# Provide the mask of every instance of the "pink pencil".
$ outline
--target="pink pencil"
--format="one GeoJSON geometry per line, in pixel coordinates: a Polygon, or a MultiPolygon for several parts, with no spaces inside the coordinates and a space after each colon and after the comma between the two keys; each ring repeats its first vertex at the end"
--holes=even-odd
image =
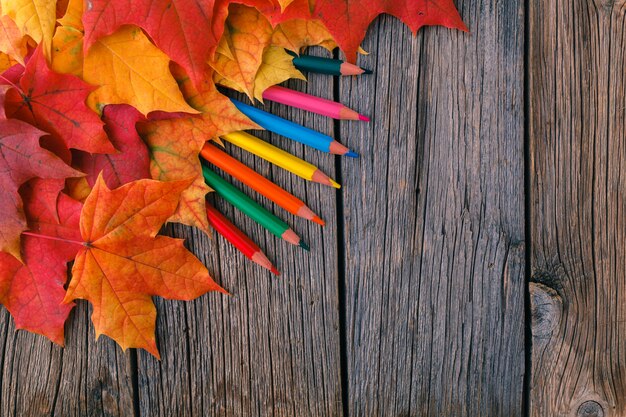
{"type": "Polygon", "coordinates": [[[263,99],[276,102],[336,119],[347,120],[352,120],[371,121],[368,117],[362,115],[340,103],[314,96],[304,93],[279,86],[272,86],[263,92],[263,99]]]}

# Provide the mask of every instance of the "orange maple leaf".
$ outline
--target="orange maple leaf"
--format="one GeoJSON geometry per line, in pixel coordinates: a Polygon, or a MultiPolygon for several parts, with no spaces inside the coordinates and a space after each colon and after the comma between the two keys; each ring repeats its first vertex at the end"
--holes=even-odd
{"type": "Polygon", "coordinates": [[[142,348],[159,358],[155,337],[156,309],[151,299],[154,294],[168,299],[191,300],[209,291],[226,292],[210,278],[207,270],[197,258],[184,247],[182,240],[156,235],[162,225],[176,210],[181,192],[189,186],[192,180],[162,182],[151,180],[138,180],[111,191],[100,176],[81,211],[80,230],[85,244],[77,256],[72,271],[72,278],[67,291],[65,303],[80,298],[88,300],[93,304],[92,318],[97,336],[104,334],[112,338],[124,349],[131,347],[142,348]]]}
{"type": "Polygon", "coordinates": [[[209,225],[206,213],[205,196],[210,190],[204,180],[198,155],[206,141],[231,132],[247,129],[258,129],[258,126],[241,113],[237,109],[227,97],[219,93],[212,81],[212,71],[208,71],[198,90],[180,67],[174,65],[172,69],[183,93],[190,105],[203,113],[199,115],[171,114],[154,114],[165,118],[138,123],[137,128],[150,151],[150,169],[153,180],[169,181],[195,178],[192,184],[182,194],[179,206],[170,221],[177,222],[197,227],[208,233],[209,225]]]}

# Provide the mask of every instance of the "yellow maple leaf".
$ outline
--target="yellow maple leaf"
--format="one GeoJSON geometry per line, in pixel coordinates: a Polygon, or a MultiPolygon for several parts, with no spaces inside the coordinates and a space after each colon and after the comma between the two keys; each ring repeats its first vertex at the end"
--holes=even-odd
{"type": "Polygon", "coordinates": [[[306,78],[293,64],[293,57],[287,53],[282,47],[271,46],[264,52],[263,62],[258,72],[255,80],[254,95],[256,99],[262,102],[262,96],[264,91],[268,88],[274,85],[279,84],[291,78],[306,80],[306,78]]]}
{"type": "Polygon", "coordinates": [[[324,25],[318,20],[293,19],[282,23],[277,26],[273,34],[272,40],[272,44],[299,53],[304,47],[313,46],[321,46],[330,51],[338,46],[324,25]]]}
{"type": "MultiPolygon", "coordinates": [[[[263,93],[267,88],[281,83],[291,78],[305,80],[306,78],[293,64],[293,57],[287,53],[283,48],[272,45],[265,50],[262,64],[257,72],[254,83],[254,97],[263,103],[263,93]]],[[[240,92],[245,93],[240,86],[215,72],[214,77],[215,83],[240,92]]]]}
{"type": "Polygon", "coordinates": [[[199,113],[186,103],[176,83],[169,70],[170,59],[152,44],[139,28],[132,26],[124,26],[112,35],[99,39],[90,49],[84,60],[83,76],[86,81],[100,87],[89,96],[89,104],[94,108],[98,109],[107,104],[130,104],[139,110],[144,115],[154,111],[199,113]]]}
{"type": "Polygon", "coordinates": [[[238,90],[245,92],[252,100],[254,96],[256,75],[263,62],[264,51],[270,45],[273,29],[269,21],[256,9],[239,5],[231,5],[229,14],[221,42],[226,44],[219,47],[220,51],[230,51],[232,58],[222,53],[216,53],[214,59],[209,62],[212,68],[224,78],[229,80],[231,85],[236,85],[238,90]]]}
{"type": "Polygon", "coordinates": [[[82,32],[83,28],[82,20],[83,10],[83,0],[69,0],[64,16],[58,21],[61,26],[71,27],[82,32]]]}
{"type": "Polygon", "coordinates": [[[51,68],[58,73],[72,74],[82,78],[83,68],[83,34],[78,30],[69,26],[61,26],[57,28],[53,39],[51,59],[51,68]]]}
{"type": "Polygon", "coordinates": [[[50,58],[50,53],[53,35],[56,22],[56,2],[51,0],[1,0],[0,3],[2,10],[2,14],[10,17],[16,23],[17,27],[23,35],[28,35],[36,42],[42,44],[42,48],[45,56],[50,58]]]}

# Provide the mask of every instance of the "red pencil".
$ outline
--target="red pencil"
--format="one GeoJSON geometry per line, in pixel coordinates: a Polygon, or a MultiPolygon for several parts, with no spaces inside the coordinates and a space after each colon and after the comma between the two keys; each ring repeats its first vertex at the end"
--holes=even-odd
{"type": "Polygon", "coordinates": [[[207,202],[206,204],[208,220],[212,227],[248,258],[259,265],[269,270],[276,275],[280,275],[280,272],[275,268],[271,262],[256,244],[213,206],[207,202]]]}

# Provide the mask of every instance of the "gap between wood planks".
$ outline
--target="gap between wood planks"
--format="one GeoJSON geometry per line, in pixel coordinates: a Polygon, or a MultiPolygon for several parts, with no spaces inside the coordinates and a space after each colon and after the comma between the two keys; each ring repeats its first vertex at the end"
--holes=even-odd
{"type": "Polygon", "coordinates": [[[524,300],[524,367],[522,401],[522,416],[530,417],[531,413],[530,404],[530,386],[532,359],[532,315],[529,286],[532,274],[531,273],[532,260],[531,255],[531,232],[532,228],[531,207],[531,180],[530,176],[531,168],[530,159],[531,155],[529,130],[530,124],[530,86],[529,82],[530,66],[529,24],[530,20],[529,12],[530,0],[524,0],[524,44],[523,49],[524,53],[523,90],[523,112],[524,168],[524,235],[525,247],[524,260],[524,290],[523,294],[524,300]]]}
{"type": "MultiPolygon", "coordinates": [[[[346,292],[345,235],[343,190],[338,190],[336,195],[337,234],[338,284],[339,325],[340,357],[341,393],[343,412],[344,417],[349,417],[349,382],[347,348],[347,311],[346,292]]],[[[342,156],[335,156],[335,171],[336,181],[343,185],[342,164],[342,156]]],[[[340,95],[340,79],[336,76],[333,81],[333,100],[339,102],[341,98],[340,95]]],[[[340,124],[340,120],[335,120],[333,126],[334,139],[342,143],[340,124]]],[[[336,48],[333,52],[333,58],[339,59],[339,53],[336,48]]]]}

